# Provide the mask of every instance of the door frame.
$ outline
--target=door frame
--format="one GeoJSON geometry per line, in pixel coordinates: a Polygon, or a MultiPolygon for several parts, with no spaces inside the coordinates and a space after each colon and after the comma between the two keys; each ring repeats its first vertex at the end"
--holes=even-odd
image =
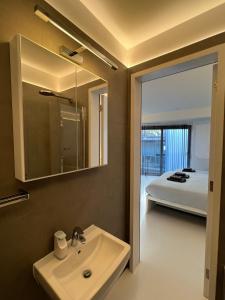
{"type": "Polygon", "coordinates": [[[103,149],[106,144],[107,146],[108,140],[106,139],[101,146],[101,140],[100,134],[103,128],[106,132],[104,133],[107,137],[108,133],[108,109],[107,100],[105,100],[103,104],[103,109],[101,113],[100,108],[100,95],[106,93],[108,87],[107,83],[103,83],[88,89],[88,114],[89,118],[88,125],[88,163],[89,167],[95,167],[99,165],[107,165],[108,161],[108,149],[103,149]],[[101,129],[100,122],[100,116],[105,125],[101,129]],[[96,144],[96,130],[98,131],[99,139],[96,144]],[[96,126],[95,114],[98,116],[98,125],[96,126]],[[97,152],[97,158],[92,154],[94,153],[96,157],[97,152]],[[103,154],[101,156],[101,150],[103,154]]]}
{"type": "Polygon", "coordinates": [[[201,51],[197,51],[191,54],[180,57],[131,74],[131,89],[130,112],[130,238],[131,248],[130,271],[133,272],[140,262],[140,199],[141,139],[141,82],[169,75],[170,69],[174,69],[172,74],[177,72],[181,72],[180,66],[190,68],[194,60],[199,60],[201,66],[201,60],[209,56],[215,55],[217,59],[216,81],[213,85],[213,94],[211,114],[210,158],[209,165],[209,182],[213,181],[213,192],[209,190],[209,208],[207,222],[206,262],[206,268],[210,270],[210,280],[204,279],[209,282],[204,283],[208,288],[205,292],[208,296],[209,300],[215,300],[216,294],[217,269],[219,233],[220,215],[220,201],[222,197],[222,193],[221,188],[223,152],[224,114],[225,101],[224,97],[225,83],[225,44],[221,44],[201,51]]]}

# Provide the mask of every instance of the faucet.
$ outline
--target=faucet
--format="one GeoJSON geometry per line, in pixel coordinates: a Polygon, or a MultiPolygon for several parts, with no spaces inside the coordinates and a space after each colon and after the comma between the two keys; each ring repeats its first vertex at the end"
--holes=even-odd
{"type": "Polygon", "coordinates": [[[71,242],[71,246],[76,246],[77,242],[79,242],[83,244],[87,243],[86,242],[86,238],[84,237],[84,233],[82,229],[81,228],[76,226],[73,230],[71,242]]]}

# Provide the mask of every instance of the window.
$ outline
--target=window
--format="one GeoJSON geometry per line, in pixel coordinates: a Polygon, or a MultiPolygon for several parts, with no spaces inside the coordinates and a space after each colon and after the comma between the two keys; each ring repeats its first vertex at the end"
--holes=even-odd
{"type": "Polygon", "coordinates": [[[142,141],[142,175],[160,175],[168,171],[173,171],[178,169],[182,169],[190,166],[191,132],[191,125],[158,126],[154,126],[146,125],[142,127],[142,132],[141,137],[142,141]]]}

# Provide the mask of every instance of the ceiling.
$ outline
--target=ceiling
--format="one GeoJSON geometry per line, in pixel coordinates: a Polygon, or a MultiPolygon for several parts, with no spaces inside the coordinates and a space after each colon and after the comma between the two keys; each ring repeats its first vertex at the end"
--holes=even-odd
{"type": "Polygon", "coordinates": [[[145,0],[134,1],[128,0],[63,0],[45,0],[51,5],[96,41],[128,67],[135,65],[144,61],[175,50],[218,33],[225,31],[225,0],[159,0],[155,1],[145,0]]]}
{"type": "Polygon", "coordinates": [[[165,77],[142,83],[142,115],[149,115],[163,113],[183,111],[187,110],[190,111],[203,108],[207,108],[211,106],[212,84],[212,65],[208,65],[165,77]]]}
{"type": "Polygon", "coordinates": [[[108,30],[126,49],[131,48],[176,26],[198,15],[207,11],[224,2],[223,0],[176,0],[171,1],[165,0],[150,1],[150,0],[133,1],[129,0],[80,0],[86,7],[108,30]]]}

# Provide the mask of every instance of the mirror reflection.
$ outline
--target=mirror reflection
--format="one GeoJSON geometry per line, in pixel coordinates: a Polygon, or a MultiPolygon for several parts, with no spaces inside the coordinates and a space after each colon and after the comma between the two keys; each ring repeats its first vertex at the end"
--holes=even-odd
{"type": "Polygon", "coordinates": [[[88,168],[100,166],[107,164],[108,159],[107,155],[108,149],[107,145],[108,127],[107,123],[108,107],[108,86],[106,81],[94,74],[62,57],[47,50],[25,38],[21,37],[21,63],[23,119],[24,135],[24,148],[25,178],[29,180],[78,170],[88,168]]]}

